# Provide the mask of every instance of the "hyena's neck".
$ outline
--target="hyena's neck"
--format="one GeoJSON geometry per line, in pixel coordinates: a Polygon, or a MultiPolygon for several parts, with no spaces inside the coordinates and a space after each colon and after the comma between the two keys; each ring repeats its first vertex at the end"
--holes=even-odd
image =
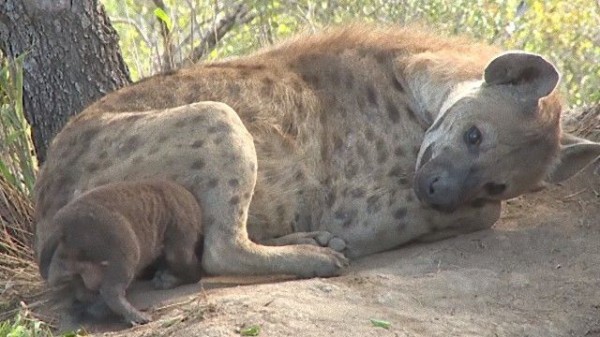
{"type": "Polygon", "coordinates": [[[450,69],[443,69],[444,76],[439,74],[441,68],[445,68],[443,64],[426,62],[417,66],[408,67],[403,70],[403,75],[408,91],[412,97],[413,108],[415,112],[429,127],[451,107],[460,98],[475,90],[481,85],[481,81],[476,77],[472,76],[473,70],[466,73],[449,76],[450,69]]]}

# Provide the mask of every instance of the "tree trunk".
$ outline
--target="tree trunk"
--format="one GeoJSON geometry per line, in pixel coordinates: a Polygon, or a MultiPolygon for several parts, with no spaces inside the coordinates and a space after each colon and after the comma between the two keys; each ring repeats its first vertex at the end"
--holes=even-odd
{"type": "Polygon", "coordinates": [[[31,124],[33,132],[32,136],[38,159],[42,163],[45,158],[46,150],[52,139],[71,117],[102,96],[131,82],[128,70],[122,58],[118,44],[118,35],[111,25],[102,5],[96,0],[0,0],[0,49],[9,59],[24,56],[24,107],[27,120],[31,124]]]}

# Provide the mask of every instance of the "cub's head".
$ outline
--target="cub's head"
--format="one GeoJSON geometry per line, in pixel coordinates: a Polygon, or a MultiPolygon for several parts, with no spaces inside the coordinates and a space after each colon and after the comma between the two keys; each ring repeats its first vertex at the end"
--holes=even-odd
{"type": "Polygon", "coordinates": [[[483,80],[463,83],[454,88],[443,105],[436,120],[427,131],[418,156],[414,185],[415,192],[422,201],[440,210],[450,211],[467,204],[482,204],[487,200],[505,200],[539,188],[546,182],[559,182],[577,173],[600,156],[600,144],[562,133],[560,126],[561,103],[554,92],[559,80],[559,74],[553,65],[539,55],[520,52],[509,52],[498,56],[489,63],[484,72],[483,80]]]}

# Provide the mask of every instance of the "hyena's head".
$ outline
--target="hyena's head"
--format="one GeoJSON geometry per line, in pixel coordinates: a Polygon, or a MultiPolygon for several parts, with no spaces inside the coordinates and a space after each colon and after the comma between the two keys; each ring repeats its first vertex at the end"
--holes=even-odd
{"type": "Polygon", "coordinates": [[[459,84],[451,93],[442,107],[437,119],[427,131],[418,156],[414,186],[416,193],[422,201],[440,210],[451,211],[466,204],[482,204],[487,200],[504,200],[540,188],[546,182],[559,182],[577,173],[600,156],[600,144],[561,133],[560,122],[561,105],[554,91],[559,80],[559,74],[553,65],[538,55],[520,52],[510,52],[498,56],[489,63],[484,72],[483,80],[459,84]]]}

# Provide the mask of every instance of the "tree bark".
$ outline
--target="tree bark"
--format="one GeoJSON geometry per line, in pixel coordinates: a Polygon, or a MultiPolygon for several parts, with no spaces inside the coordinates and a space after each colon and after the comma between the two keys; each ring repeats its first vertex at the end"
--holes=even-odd
{"type": "Polygon", "coordinates": [[[118,35],[111,25],[102,5],[96,0],[0,0],[0,49],[9,59],[24,56],[24,106],[26,117],[32,128],[32,136],[38,160],[41,164],[45,158],[46,150],[52,139],[68,120],[72,116],[78,113],[89,104],[110,92],[131,83],[128,69],[123,60],[118,44],[118,35]]]}

